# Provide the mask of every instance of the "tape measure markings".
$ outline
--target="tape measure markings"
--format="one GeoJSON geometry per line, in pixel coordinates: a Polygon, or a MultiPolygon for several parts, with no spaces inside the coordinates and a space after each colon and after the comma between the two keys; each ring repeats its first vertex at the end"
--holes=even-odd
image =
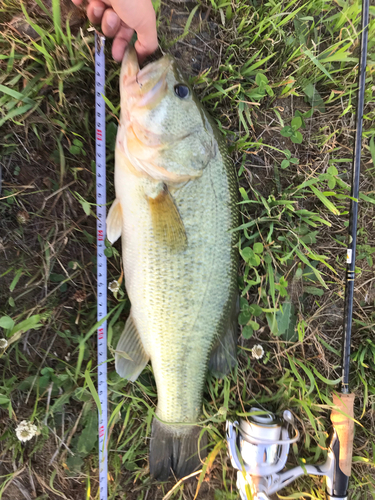
{"type": "MultiPolygon", "coordinates": [[[[106,156],[105,115],[105,104],[103,96],[105,95],[105,60],[104,49],[105,37],[95,32],[95,108],[96,166],[97,244],[97,318],[98,322],[107,315],[107,260],[104,252],[105,248],[106,226],[106,156]]],[[[107,475],[108,467],[107,444],[107,355],[107,323],[106,321],[97,330],[98,381],[98,393],[102,412],[99,416],[99,478],[100,500],[107,500],[108,494],[108,479],[107,475]]]]}

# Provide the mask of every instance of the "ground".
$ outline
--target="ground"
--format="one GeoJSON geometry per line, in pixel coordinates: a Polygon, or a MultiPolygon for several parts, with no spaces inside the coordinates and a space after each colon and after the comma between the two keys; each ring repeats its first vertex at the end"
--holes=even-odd
{"type": "MultiPolygon", "coordinates": [[[[290,453],[288,466],[324,460],[333,390],[337,390],[340,374],[348,216],[354,134],[361,6],[358,0],[331,2],[325,0],[279,1],[184,1],[156,2],[160,51],[172,53],[188,76],[200,100],[213,116],[226,139],[239,182],[241,225],[238,231],[241,260],[239,278],[241,296],[239,364],[234,374],[222,380],[209,378],[204,404],[211,454],[202,475],[179,483],[156,484],[149,476],[147,459],[152,413],[156,403],[156,390],[150,366],[134,385],[118,378],[114,370],[113,351],[130,308],[124,289],[109,298],[109,407],[110,411],[109,480],[111,499],[141,500],[182,499],[226,500],[238,498],[235,476],[224,447],[225,419],[241,418],[251,406],[263,406],[280,414],[288,407],[294,414],[302,437],[290,453]],[[252,357],[251,349],[260,343],[266,353],[260,361],[252,357]]],[[[13,0],[2,0],[0,11],[0,163],[2,184],[0,194],[0,337],[9,343],[0,353],[0,499],[98,499],[97,419],[95,402],[88,381],[96,382],[96,289],[93,36],[83,12],[57,0],[30,0],[22,4],[13,0]],[[14,431],[22,420],[33,421],[39,433],[23,445],[14,431]]],[[[350,388],[355,394],[356,429],[349,497],[364,500],[374,498],[375,486],[373,446],[375,377],[375,285],[373,256],[375,249],[374,206],[375,202],[374,83],[375,9],[371,7],[359,203],[357,269],[355,285],[350,388]]],[[[118,65],[111,60],[109,40],[107,44],[107,196],[113,200],[113,151],[119,107],[118,65]]],[[[324,480],[306,476],[282,492],[282,498],[324,498],[324,480]]],[[[121,278],[120,245],[107,249],[109,281],[121,278]]]]}

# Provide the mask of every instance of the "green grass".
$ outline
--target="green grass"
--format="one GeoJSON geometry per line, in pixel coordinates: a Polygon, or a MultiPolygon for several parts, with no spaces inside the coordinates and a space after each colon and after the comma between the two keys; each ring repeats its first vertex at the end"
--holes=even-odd
{"type": "MultiPolygon", "coordinates": [[[[160,46],[175,55],[189,74],[198,95],[226,137],[239,179],[241,225],[236,230],[241,258],[239,283],[241,294],[239,365],[234,374],[224,380],[208,379],[203,413],[209,438],[209,455],[201,475],[189,482],[156,484],[149,477],[147,462],[150,426],[156,402],[156,389],[150,365],[135,384],[127,384],[114,372],[113,351],[130,307],[123,288],[109,299],[109,433],[110,498],[132,500],[163,499],[199,499],[236,500],[236,476],[227,459],[224,443],[225,420],[245,416],[251,404],[262,405],[278,413],[289,407],[297,420],[302,439],[292,447],[288,465],[324,460],[332,393],[339,381],[346,247],[360,24],[360,2],[318,0],[261,2],[205,0],[189,9],[183,4],[157,4],[160,46]],[[266,352],[262,360],[253,359],[250,349],[260,343],[266,352]]],[[[73,24],[77,14],[53,0],[51,11],[39,0],[34,5],[2,0],[0,11],[0,159],[3,181],[0,199],[0,337],[6,338],[9,346],[0,353],[0,498],[20,498],[22,487],[35,498],[98,498],[96,359],[96,312],[95,207],[93,112],[94,103],[93,36],[84,20],[73,24]],[[37,424],[40,434],[24,445],[15,436],[15,426],[24,419],[37,424]],[[24,33],[31,25],[35,36],[31,41],[24,33]]],[[[351,388],[356,394],[355,416],[357,420],[350,498],[368,500],[375,495],[374,419],[375,369],[374,207],[375,201],[375,111],[374,84],[375,10],[371,7],[362,169],[352,357],[351,388]]],[[[119,67],[112,61],[107,47],[107,128],[108,200],[113,198],[113,155],[119,107],[118,81],[119,67]]],[[[304,477],[282,492],[283,498],[324,498],[324,483],[321,478],[304,477]]],[[[118,245],[107,248],[109,281],[121,278],[121,259],[118,245]]]]}

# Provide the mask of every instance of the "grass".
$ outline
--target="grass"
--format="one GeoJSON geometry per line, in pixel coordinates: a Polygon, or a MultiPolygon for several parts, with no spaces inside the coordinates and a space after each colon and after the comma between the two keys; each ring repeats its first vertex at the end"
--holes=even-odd
{"type": "MultiPolygon", "coordinates": [[[[135,384],[126,383],[114,372],[113,351],[130,308],[123,288],[109,299],[109,482],[111,499],[236,499],[236,477],[227,458],[223,439],[225,420],[245,416],[252,403],[280,412],[289,407],[295,416],[302,436],[290,453],[289,466],[324,460],[332,393],[339,381],[346,248],[360,24],[360,2],[317,0],[252,2],[206,1],[168,6],[162,2],[157,5],[160,46],[174,55],[190,75],[198,95],[226,137],[238,176],[242,221],[237,231],[241,260],[239,283],[241,294],[239,365],[234,375],[222,380],[209,379],[203,407],[211,451],[200,477],[180,483],[155,484],[149,476],[147,466],[150,426],[156,401],[156,389],[149,365],[135,384]],[[251,348],[260,343],[266,352],[262,360],[252,359],[251,348]]],[[[53,0],[51,10],[40,0],[23,4],[2,0],[0,46],[0,163],[2,167],[0,265],[0,337],[6,338],[9,346],[0,353],[0,498],[98,498],[95,323],[96,319],[95,216],[93,109],[94,104],[93,37],[79,12],[70,13],[70,5],[53,0]],[[15,426],[24,419],[36,423],[40,434],[24,445],[15,436],[15,426]]],[[[351,390],[356,393],[356,432],[350,488],[352,499],[370,500],[375,494],[374,422],[375,400],[374,280],[375,128],[374,83],[375,9],[371,6],[361,186],[351,380],[351,390]]],[[[107,90],[108,200],[113,198],[113,153],[119,107],[118,82],[119,67],[111,61],[107,46],[107,90]]],[[[324,498],[324,480],[305,476],[282,492],[282,498],[324,498]]],[[[109,281],[121,278],[121,261],[119,247],[107,247],[109,281]]]]}

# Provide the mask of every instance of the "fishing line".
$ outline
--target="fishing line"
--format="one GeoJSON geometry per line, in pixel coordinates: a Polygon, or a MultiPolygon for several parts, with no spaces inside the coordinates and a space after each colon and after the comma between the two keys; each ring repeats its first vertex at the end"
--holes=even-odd
{"type": "MultiPolygon", "coordinates": [[[[97,322],[101,321],[107,314],[107,260],[105,254],[106,222],[106,147],[105,124],[105,104],[104,100],[105,90],[105,56],[104,51],[105,37],[95,31],[95,133],[96,155],[96,199],[97,231],[97,322]]],[[[98,421],[99,425],[99,480],[100,500],[107,500],[108,492],[107,417],[107,326],[106,319],[97,330],[97,346],[98,368],[97,374],[98,382],[98,393],[100,404],[98,421]]]]}

